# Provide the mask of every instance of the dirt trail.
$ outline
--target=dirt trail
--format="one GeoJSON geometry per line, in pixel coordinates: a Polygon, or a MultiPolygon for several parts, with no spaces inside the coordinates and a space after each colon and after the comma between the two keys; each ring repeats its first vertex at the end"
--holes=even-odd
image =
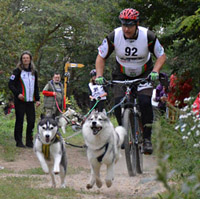
{"type": "MultiPolygon", "coordinates": [[[[115,167],[115,178],[113,184],[111,188],[107,188],[103,180],[103,185],[101,189],[98,189],[95,185],[93,189],[88,191],[85,187],[89,179],[90,173],[89,165],[87,159],[84,149],[79,149],[72,147],[67,146],[68,162],[69,167],[79,171],[67,175],[67,186],[76,190],[81,193],[81,198],[88,199],[117,199],[115,198],[125,199],[129,198],[134,199],[142,199],[146,197],[152,196],[152,197],[156,195],[156,193],[160,192],[164,189],[160,183],[155,180],[155,175],[156,163],[155,156],[144,156],[144,172],[142,175],[138,175],[134,177],[129,177],[127,171],[125,163],[124,151],[122,151],[122,158],[118,162],[115,167]],[[82,195],[81,191],[85,191],[82,195]]],[[[5,168],[13,170],[16,172],[26,170],[32,168],[36,168],[41,167],[35,155],[31,149],[21,149],[20,154],[18,159],[14,162],[7,162],[0,160],[0,166],[4,166],[5,168]]],[[[47,183],[42,183],[42,187],[46,188],[51,186],[50,181],[50,177],[47,175],[41,175],[40,177],[45,179],[47,183]]],[[[105,177],[105,169],[104,165],[101,170],[101,175],[102,179],[106,178],[105,177]]],[[[58,185],[59,183],[58,179],[57,177],[58,185]]]]}

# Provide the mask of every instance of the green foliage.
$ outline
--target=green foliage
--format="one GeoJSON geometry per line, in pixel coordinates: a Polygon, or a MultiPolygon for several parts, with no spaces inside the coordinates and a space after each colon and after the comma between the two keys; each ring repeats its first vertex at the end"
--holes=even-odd
{"type": "Polygon", "coordinates": [[[10,10],[10,6],[11,0],[7,0],[9,1],[0,1],[0,36],[1,34],[0,41],[0,61],[1,59],[0,66],[0,71],[4,71],[3,72],[0,76],[0,88],[1,92],[6,90],[6,95],[10,94],[7,88],[7,83],[8,79],[6,78],[10,76],[10,71],[14,69],[16,64],[16,62],[18,59],[17,55],[22,46],[20,42],[24,35],[24,32],[21,25],[19,21],[18,15],[13,15],[12,11],[10,10]]]}
{"type": "MultiPolygon", "coordinates": [[[[168,60],[165,67],[167,71],[173,72],[174,71],[181,72],[189,68],[195,81],[194,94],[198,91],[198,86],[200,74],[198,69],[200,60],[199,43],[199,0],[193,0],[184,1],[180,0],[142,0],[122,0],[118,1],[112,0],[103,0],[99,1],[87,0],[83,1],[75,0],[74,1],[68,0],[49,1],[43,0],[10,0],[6,1],[0,1],[0,31],[1,35],[0,42],[0,70],[5,71],[0,76],[0,87],[1,91],[6,91],[5,95],[11,94],[7,86],[7,82],[12,71],[16,65],[19,56],[23,50],[30,50],[34,57],[34,61],[37,67],[39,74],[39,86],[41,91],[55,70],[61,72],[64,78],[64,66],[67,61],[72,62],[81,63],[86,66],[81,69],[68,69],[71,75],[68,92],[69,98],[72,94],[80,108],[86,110],[89,102],[85,96],[88,94],[87,85],[89,81],[89,71],[95,67],[95,61],[98,47],[101,43],[104,37],[116,27],[120,25],[118,18],[120,11],[128,7],[133,7],[140,11],[140,25],[156,31],[161,42],[164,47],[167,54],[168,60]]],[[[111,70],[115,63],[114,55],[107,60],[105,76],[110,80],[111,70]]]]}
{"type": "MultiPolygon", "coordinates": [[[[163,118],[156,122],[154,127],[156,135],[156,143],[157,147],[156,150],[158,159],[158,163],[159,167],[157,170],[157,176],[158,180],[162,182],[167,190],[167,194],[160,194],[160,198],[175,199],[183,198],[184,199],[195,199],[200,197],[200,174],[199,169],[200,161],[200,155],[199,151],[200,145],[200,121],[191,111],[191,106],[189,105],[181,110],[181,114],[178,120],[174,123],[170,123],[163,118]],[[172,180],[178,184],[172,185],[168,182],[172,180]]],[[[193,101],[192,99],[190,103],[193,101]]]]}
{"type": "Polygon", "coordinates": [[[14,161],[16,156],[17,152],[13,146],[15,146],[14,137],[14,112],[10,113],[10,114],[5,116],[3,111],[3,107],[1,105],[0,110],[0,124],[1,128],[0,133],[0,141],[1,151],[4,151],[0,155],[2,158],[8,161],[14,161]]]}

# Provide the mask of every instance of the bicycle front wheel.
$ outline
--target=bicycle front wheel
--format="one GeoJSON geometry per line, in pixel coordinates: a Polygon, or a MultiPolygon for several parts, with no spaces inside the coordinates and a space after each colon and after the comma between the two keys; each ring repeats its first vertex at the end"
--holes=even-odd
{"type": "Polygon", "coordinates": [[[134,142],[134,125],[133,114],[131,110],[132,109],[126,108],[123,115],[122,121],[123,125],[127,132],[127,135],[126,135],[124,140],[125,154],[127,168],[129,176],[135,176],[136,174],[137,168],[136,157],[138,157],[136,154],[136,146],[134,142]]]}

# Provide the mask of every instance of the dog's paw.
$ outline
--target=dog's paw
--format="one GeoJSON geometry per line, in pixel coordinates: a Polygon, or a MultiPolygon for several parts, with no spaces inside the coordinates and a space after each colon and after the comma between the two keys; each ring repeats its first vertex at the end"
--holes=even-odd
{"type": "Polygon", "coordinates": [[[86,186],[87,189],[91,189],[93,186],[94,185],[88,184],[86,186]]]}
{"type": "Polygon", "coordinates": [[[96,184],[98,188],[101,188],[102,186],[102,181],[98,179],[97,181],[96,179],[96,184]]]}
{"type": "Polygon", "coordinates": [[[49,168],[44,166],[42,168],[45,173],[48,174],[49,172],[49,168]]]}
{"type": "Polygon", "coordinates": [[[112,180],[106,180],[106,184],[108,188],[112,186],[112,180]]]}

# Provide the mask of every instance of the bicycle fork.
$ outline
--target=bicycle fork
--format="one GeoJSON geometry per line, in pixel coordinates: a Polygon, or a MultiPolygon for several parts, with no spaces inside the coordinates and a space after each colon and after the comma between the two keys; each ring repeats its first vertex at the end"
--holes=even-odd
{"type": "Polygon", "coordinates": [[[135,144],[139,144],[139,132],[140,134],[139,129],[139,125],[138,127],[139,123],[138,124],[139,120],[139,113],[137,107],[136,108],[137,103],[137,99],[135,97],[134,99],[133,113],[134,127],[134,136],[133,134],[134,138],[135,144]]]}

